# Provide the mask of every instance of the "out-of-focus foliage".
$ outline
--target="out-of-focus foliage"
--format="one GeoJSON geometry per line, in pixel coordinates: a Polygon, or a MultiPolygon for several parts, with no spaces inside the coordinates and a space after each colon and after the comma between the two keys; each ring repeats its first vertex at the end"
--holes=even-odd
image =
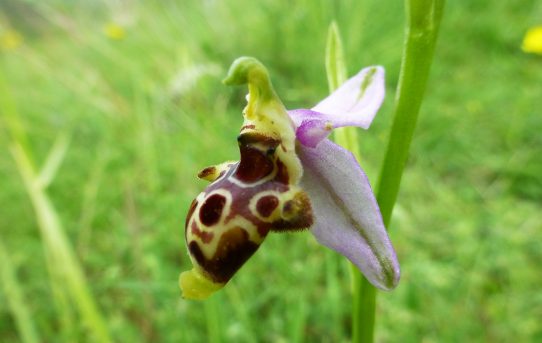
{"type": "MultiPolygon", "coordinates": [[[[350,75],[366,64],[382,64],[387,70],[388,97],[372,128],[361,134],[361,151],[373,185],[380,164],[389,128],[402,48],[403,8],[395,1],[211,1],[4,1],[0,2],[0,81],[10,93],[0,94],[0,237],[9,259],[9,278],[0,280],[0,342],[18,342],[21,336],[15,308],[31,314],[30,331],[44,341],[86,341],[93,337],[90,327],[83,325],[78,308],[48,262],[50,247],[40,234],[35,213],[9,148],[14,140],[7,127],[14,104],[28,138],[27,147],[36,167],[42,166],[52,145],[61,133],[71,137],[66,155],[47,193],[86,276],[87,284],[114,341],[139,342],[252,341],[348,341],[351,297],[347,262],[330,252],[322,253],[309,234],[273,235],[223,291],[204,304],[181,300],[177,284],[178,273],[190,266],[183,241],[184,217],[191,200],[205,185],[194,177],[202,167],[237,157],[236,135],[240,125],[245,90],[225,88],[220,82],[232,60],[241,55],[254,55],[268,65],[278,93],[289,108],[311,105],[327,93],[324,65],[324,50],[328,25],[335,18],[343,36],[350,75]],[[23,301],[8,301],[7,285],[16,288],[23,301]]],[[[542,272],[542,224],[540,220],[542,193],[541,129],[542,57],[521,52],[523,34],[542,17],[542,3],[535,1],[448,1],[429,85],[390,232],[401,262],[403,279],[396,291],[378,297],[377,336],[382,341],[542,341],[542,272]]]]}

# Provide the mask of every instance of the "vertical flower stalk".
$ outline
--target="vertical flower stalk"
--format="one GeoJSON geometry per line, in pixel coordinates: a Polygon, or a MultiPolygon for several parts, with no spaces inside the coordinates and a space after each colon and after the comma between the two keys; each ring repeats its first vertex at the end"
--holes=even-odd
{"type": "MultiPolygon", "coordinates": [[[[377,199],[383,218],[385,226],[389,225],[393,208],[398,194],[402,175],[408,156],[409,150],[426,86],[432,61],[445,1],[441,0],[406,0],[405,4],[407,21],[405,29],[405,42],[402,59],[399,81],[396,96],[395,112],[390,136],[377,187],[377,199]]],[[[353,284],[354,292],[352,320],[352,342],[374,342],[374,332],[376,296],[376,289],[360,274],[354,270],[353,284]]],[[[336,26],[332,24],[328,38],[328,47],[326,63],[330,88],[335,87],[344,77],[344,62],[340,40],[336,26]]],[[[357,137],[352,132],[344,131],[336,135],[336,141],[353,152],[356,158],[360,158],[357,137]]]]}
{"type": "MultiPolygon", "coordinates": [[[[403,172],[408,156],[410,145],[417,122],[418,115],[426,87],[435,48],[444,7],[445,0],[405,0],[406,16],[405,41],[395,103],[394,118],[385,156],[381,170],[377,190],[377,200],[379,204],[385,225],[388,227],[397,197],[403,172]]],[[[363,313],[362,318],[372,323],[371,327],[363,328],[354,342],[370,342],[374,341],[375,289],[364,279],[359,290],[360,294],[361,304],[371,304],[372,308],[359,309],[363,313]]]]}
{"type": "Polygon", "coordinates": [[[385,224],[389,224],[392,212],[397,196],[403,171],[408,157],[409,150],[428,79],[445,2],[445,0],[406,0],[406,13],[407,21],[405,42],[397,91],[394,118],[386,153],[379,179],[377,197],[385,224]]]}

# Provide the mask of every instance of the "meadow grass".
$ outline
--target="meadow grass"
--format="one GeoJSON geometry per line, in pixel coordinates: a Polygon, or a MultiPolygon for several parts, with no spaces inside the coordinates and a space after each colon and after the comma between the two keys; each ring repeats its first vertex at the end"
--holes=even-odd
{"type": "MultiPolygon", "coordinates": [[[[359,132],[363,165],[375,186],[389,130],[403,42],[403,7],[394,1],[246,1],[164,1],[155,3],[63,1],[36,2],[11,0],[0,3],[0,35],[12,29],[22,36],[21,44],[0,51],[0,70],[3,93],[0,97],[0,255],[10,257],[0,260],[0,342],[65,341],[104,341],[86,319],[82,303],[59,270],[84,277],[84,286],[96,308],[96,321],[105,323],[108,337],[117,342],[196,342],[201,341],[276,342],[349,341],[352,296],[348,263],[337,255],[318,246],[309,233],[272,235],[225,289],[204,303],[181,300],[177,282],[178,273],[191,265],[183,241],[184,217],[191,201],[206,184],[194,177],[203,166],[237,158],[236,135],[240,125],[245,89],[224,87],[220,82],[233,58],[251,54],[267,64],[277,91],[288,108],[311,106],[328,93],[324,61],[328,24],[335,19],[342,33],[350,75],[365,65],[380,64],[386,68],[388,96],[370,131],[359,132]],[[65,155],[43,175],[51,181],[45,192],[75,260],[70,263],[40,232],[40,218],[12,153],[14,144],[23,143],[33,168],[40,172],[59,137],[67,137],[65,155]],[[123,37],[107,37],[103,28],[112,23],[124,29],[123,37]],[[14,107],[26,141],[12,129],[14,107]]],[[[402,265],[402,279],[397,290],[378,297],[376,337],[378,341],[512,341],[525,342],[542,340],[542,227],[541,218],[542,186],[541,131],[542,57],[521,53],[522,34],[542,16],[542,5],[535,0],[494,2],[478,0],[447,3],[428,88],[389,232],[402,265]]]]}

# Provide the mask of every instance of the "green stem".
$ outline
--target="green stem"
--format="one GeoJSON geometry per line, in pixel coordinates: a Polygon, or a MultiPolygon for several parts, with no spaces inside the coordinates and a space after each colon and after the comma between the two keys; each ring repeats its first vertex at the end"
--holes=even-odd
{"type": "MultiPolygon", "coordinates": [[[[406,26],[405,41],[398,87],[396,97],[395,113],[389,140],[378,184],[377,198],[383,218],[384,223],[388,228],[399,189],[402,175],[407,158],[428,78],[445,1],[441,0],[405,0],[407,21],[406,26]]],[[[355,269],[353,275],[353,285],[352,342],[374,342],[374,337],[376,298],[376,289],[355,269]]],[[[340,84],[345,69],[341,43],[336,25],[333,23],[330,28],[328,38],[328,47],[326,64],[328,76],[331,91],[340,84]]],[[[350,128],[337,132],[335,138],[337,142],[353,152],[355,157],[360,160],[357,138],[354,131],[350,128]]]]}
{"type": "MultiPolygon", "coordinates": [[[[377,189],[377,200],[379,204],[385,226],[389,226],[394,205],[396,201],[404,168],[408,157],[409,150],[428,79],[445,0],[406,0],[406,14],[407,18],[405,42],[396,99],[394,119],[377,189]]],[[[353,319],[356,321],[353,326],[353,342],[374,342],[374,332],[376,297],[376,291],[365,278],[359,276],[359,287],[355,290],[353,319]]]]}
{"type": "Polygon", "coordinates": [[[391,215],[398,193],[402,175],[408,156],[410,145],[416,125],[419,111],[423,98],[429,74],[440,23],[444,6],[444,0],[406,0],[407,23],[406,28],[406,43],[404,47],[403,56],[396,98],[395,114],[386,153],[382,167],[378,187],[377,198],[386,227],[390,222],[391,215]]]}

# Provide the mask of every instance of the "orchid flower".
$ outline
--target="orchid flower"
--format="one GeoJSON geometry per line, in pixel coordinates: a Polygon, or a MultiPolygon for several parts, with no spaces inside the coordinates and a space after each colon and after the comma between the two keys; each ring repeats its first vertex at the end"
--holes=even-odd
{"type": "Polygon", "coordinates": [[[203,169],[197,176],[212,182],[191,204],[185,223],[185,239],[193,266],[192,270],[182,273],[179,282],[185,298],[204,299],[224,286],[259,247],[269,232],[284,232],[308,229],[321,244],[338,252],[350,260],[374,286],[388,291],[397,285],[400,274],[398,261],[384,226],[380,211],[366,175],[350,152],[326,138],[334,128],[346,126],[369,127],[384,98],[384,71],[382,67],[365,68],[313,108],[287,111],[273,89],[266,68],[252,57],[242,57],[233,62],[224,83],[228,85],[248,84],[247,105],[243,111],[244,122],[238,137],[240,162],[227,162],[203,169]]]}

